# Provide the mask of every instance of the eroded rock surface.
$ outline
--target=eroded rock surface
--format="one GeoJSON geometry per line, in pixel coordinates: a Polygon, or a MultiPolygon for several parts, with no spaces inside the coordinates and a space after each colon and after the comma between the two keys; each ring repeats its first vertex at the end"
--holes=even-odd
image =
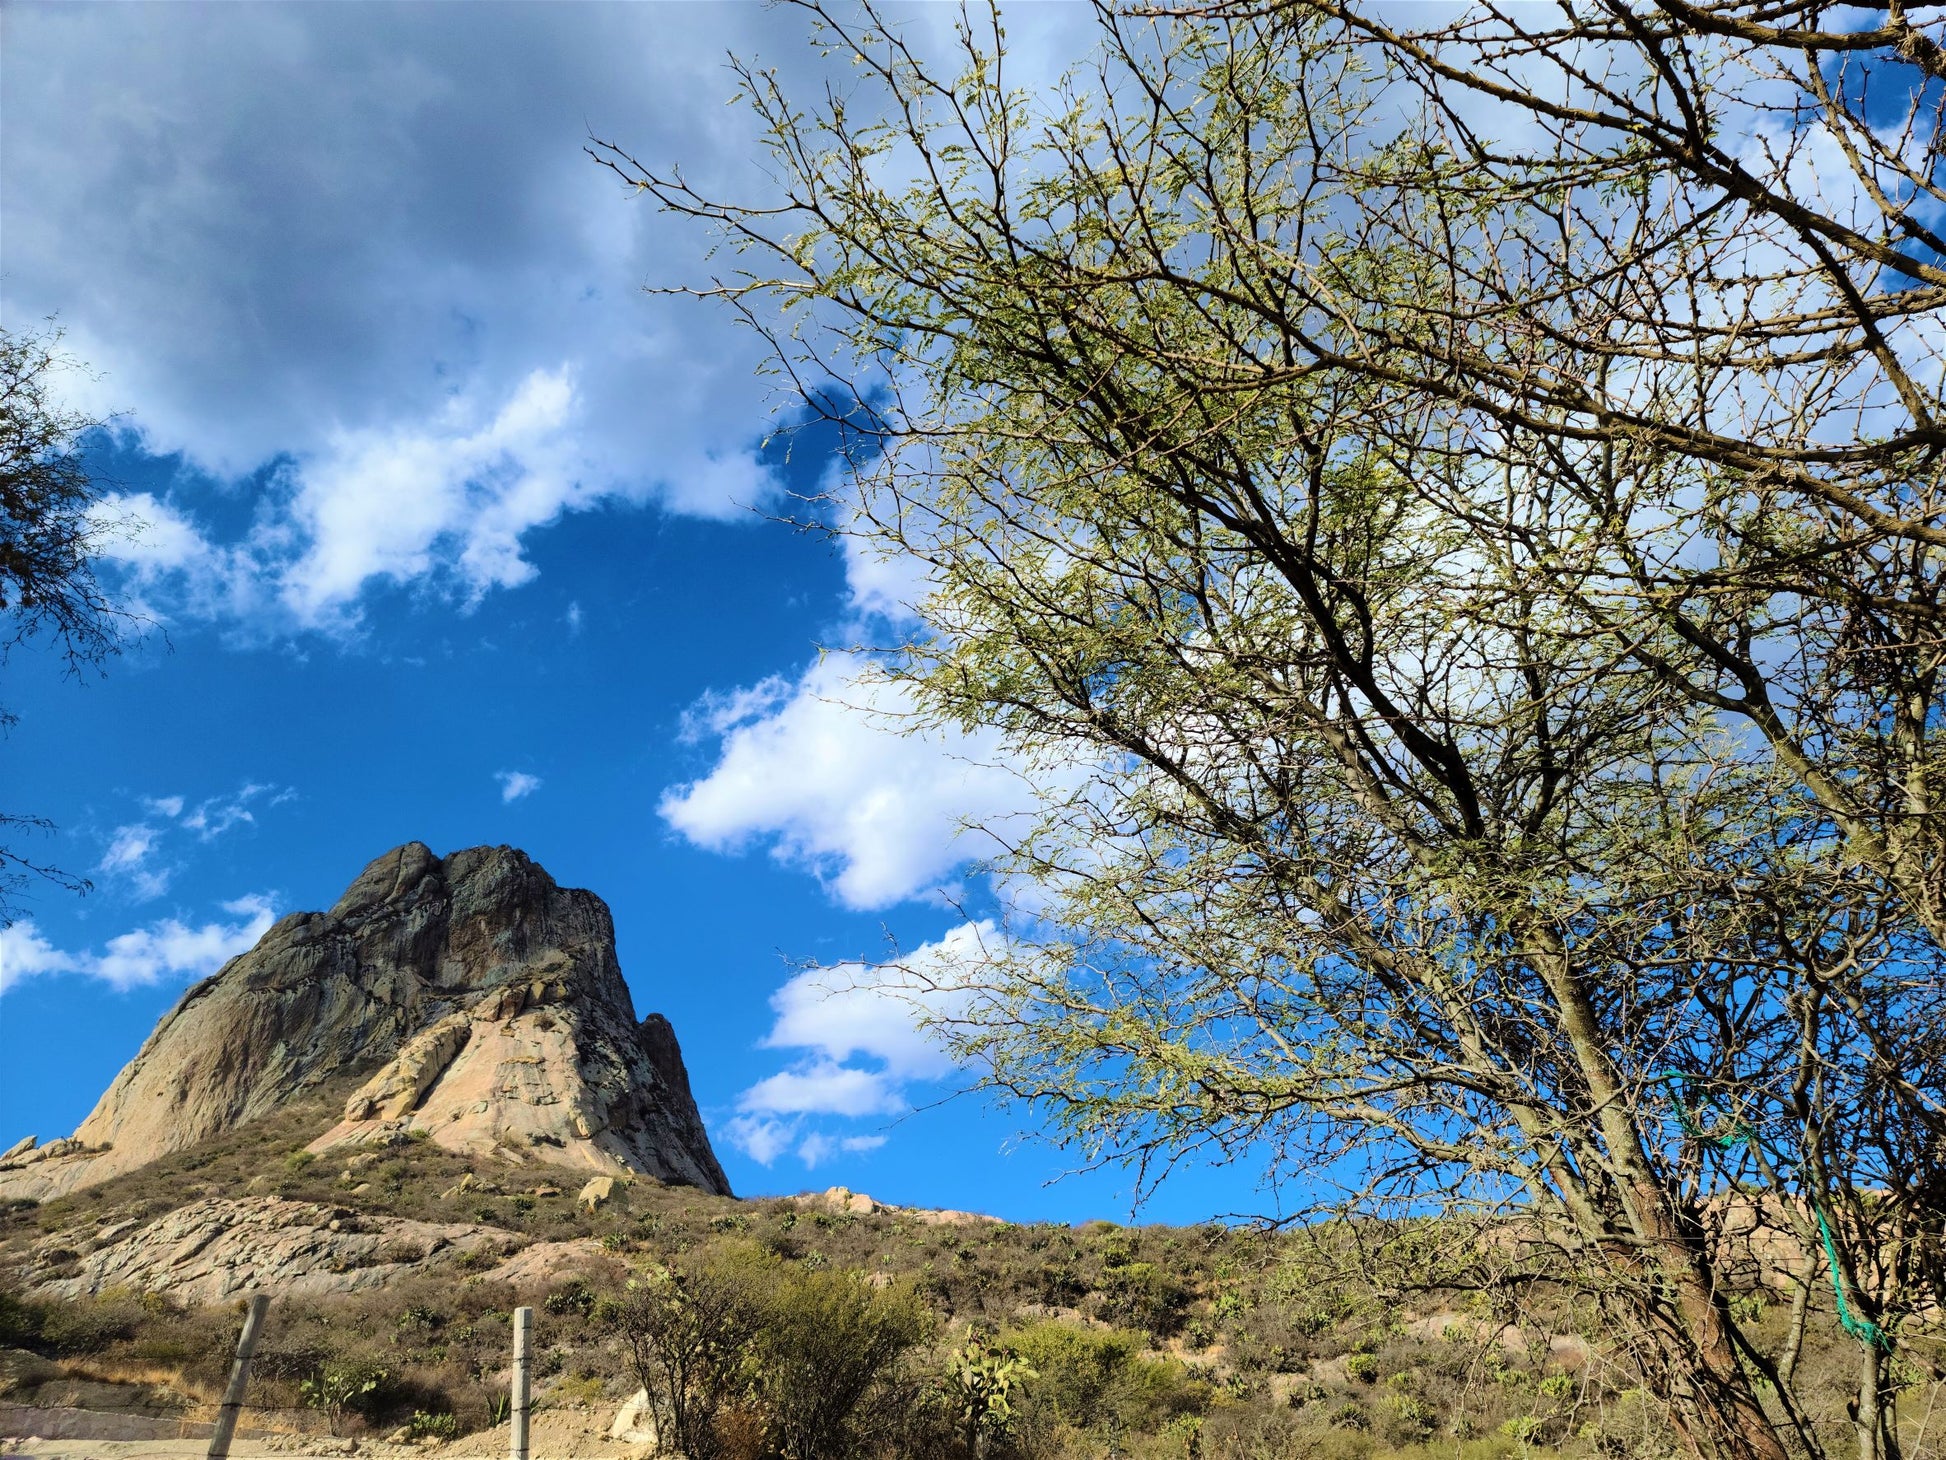
{"type": "Polygon", "coordinates": [[[522,852],[507,847],[473,848],[442,858],[411,842],[372,861],[329,912],[287,915],[252,949],[185,993],[70,1139],[18,1147],[0,1160],[0,1197],[47,1198],[103,1181],[260,1117],[333,1076],[378,1066],[315,1147],[396,1141],[417,1129],[448,1149],[617,1174],[637,1173],[726,1195],[729,1189],[696,1109],[673,1030],[659,1014],[638,1022],[616,959],[611,915],[593,892],[561,888],[522,852]]]}
{"type": "Polygon", "coordinates": [[[201,1200],[116,1233],[58,1232],[38,1243],[20,1276],[25,1285],[42,1294],[74,1298],[117,1287],[164,1294],[191,1305],[209,1305],[252,1291],[314,1296],[378,1288],[442,1254],[479,1253],[493,1260],[520,1241],[514,1233],[485,1225],[436,1223],[358,1214],[314,1203],[268,1198],[201,1200]]]}

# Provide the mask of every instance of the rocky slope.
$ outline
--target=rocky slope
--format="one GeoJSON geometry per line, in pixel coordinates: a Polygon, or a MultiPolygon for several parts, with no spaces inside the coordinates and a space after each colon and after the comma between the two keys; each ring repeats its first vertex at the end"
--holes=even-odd
{"type": "Polygon", "coordinates": [[[560,887],[523,853],[507,847],[473,848],[442,858],[412,842],[373,860],[329,912],[287,915],[251,950],[186,992],[71,1138],[39,1146],[24,1141],[0,1158],[0,1198],[44,1199],[104,1181],[257,1119],[337,1075],[378,1067],[312,1147],[397,1143],[418,1134],[450,1150],[620,1174],[637,1173],[726,1195],[729,1189],[695,1107],[675,1035],[660,1014],[638,1022],[616,958],[610,911],[594,893],[560,887]]]}

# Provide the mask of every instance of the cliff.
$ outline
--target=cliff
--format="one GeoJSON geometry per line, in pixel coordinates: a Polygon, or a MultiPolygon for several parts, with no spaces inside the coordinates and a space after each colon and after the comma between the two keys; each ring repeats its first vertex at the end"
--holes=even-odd
{"type": "Polygon", "coordinates": [[[41,1146],[24,1143],[0,1157],[0,1197],[44,1198],[98,1183],[256,1119],[336,1076],[373,1071],[312,1149],[426,1139],[456,1151],[618,1174],[636,1173],[725,1195],[729,1190],[697,1111],[674,1032],[659,1014],[638,1022],[616,957],[611,913],[593,892],[561,888],[522,852],[508,847],[472,848],[441,858],[411,842],[372,861],[329,912],[287,915],[251,950],[188,990],[70,1138],[41,1146]]]}

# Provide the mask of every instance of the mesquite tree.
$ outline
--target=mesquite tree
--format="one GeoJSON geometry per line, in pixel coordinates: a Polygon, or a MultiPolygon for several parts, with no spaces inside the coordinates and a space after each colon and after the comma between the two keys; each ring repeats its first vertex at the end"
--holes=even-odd
{"type": "Polygon", "coordinates": [[[664,205],[715,223],[745,266],[712,289],[767,335],[803,399],[853,433],[850,476],[829,504],[836,526],[929,569],[910,640],[880,660],[933,722],[998,727],[1045,788],[1040,819],[997,863],[1033,913],[956,994],[960,1048],[1096,1155],[1163,1162],[1195,1147],[1248,1148],[1345,1185],[1351,1210],[1473,1215],[1497,1281],[1568,1283],[1592,1301],[1695,1451],[1777,1459],[1849,1429],[1866,1458],[1897,1453],[1898,1356],[1938,1292],[1946,1085],[1938,796],[1942,259],[1933,232],[1940,51],[1896,9],[1879,28],[1821,31],[1811,6],[1592,7],[1531,30],[1539,8],[1469,10],[1436,32],[1402,33],[1351,5],[1292,3],[1102,16],[1099,60],[1041,102],[1009,89],[997,16],[941,67],[876,20],[817,15],[821,44],[853,60],[861,86],[808,104],[766,71],[739,73],[769,132],[776,197],[725,203],[600,144],[596,155],[664,205]],[[1793,1386],[1799,1342],[1764,1353],[1731,1303],[1738,1226],[1753,1214],[1796,1235],[1781,1281],[1828,1281],[1861,1359],[1848,1412],[1821,1414],[1793,1386]]]}

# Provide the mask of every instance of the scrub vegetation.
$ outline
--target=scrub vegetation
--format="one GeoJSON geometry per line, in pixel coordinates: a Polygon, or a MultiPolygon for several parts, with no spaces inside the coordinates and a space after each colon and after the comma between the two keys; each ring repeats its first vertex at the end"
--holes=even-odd
{"type": "MultiPolygon", "coordinates": [[[[693,1460],[836,1460],[840,1457],[1237,1457],[1510,1456],[1532,1452],[1647,1457],[1669,1453],[1668,1434],[1594,1306],[1506,1261],[1505,1243],[1454,1221],[1345,1223],[1299,1228],[1014,1224],[886,1209],[855,1213],[821,1196],[743,1201],[635,1181],[590,1213],[550,1168],[469,1161],[420,1141],[384,1151],[303,1153],[301,1143],[342,1094],[334,1091],[100,1189],[9,1210],[0,1226],[0,1284],[78,1228],[156,1217],[203,1196],[271,1196],[319,1204],[343,1225],[392,1217],[491,1225],[497,1240],[479,1255],[432,1254],[374,1292],[274,1299],[250,1402],[272,1420],[317,1432],[444,1441],[504,1421],[514,1306],[536,1307],[538,1400],[600,1423],[645,1386],[661,1432],[693,1460]],[[546,1278],[508,1283],[493,1270],[538,1243],[576,1242],[546,1278]]],[[[74,1379],[139,1383],[187,1404],[213,1401],[226,1377],[239,1319],[234,1303],[196,1308],[153,1293],[115,1289],[74,1301],[31,1296],[0,1287],[0,1346],[42,1355],[74,1379]]],[[[1797,1381],[1829,1433],[1841,1434],[1855,1345],[1824,1301],[1809,1305],[1797,1381]]],[[[1750,1329],[1773,1347],[1786,1341],[1791,1299],[1752,1283],[1734,1299],[1750,1329]]],[[[1907,1382],[1930,1396],[1932,1380],[1915,1371],[1907,1382]]]]}

